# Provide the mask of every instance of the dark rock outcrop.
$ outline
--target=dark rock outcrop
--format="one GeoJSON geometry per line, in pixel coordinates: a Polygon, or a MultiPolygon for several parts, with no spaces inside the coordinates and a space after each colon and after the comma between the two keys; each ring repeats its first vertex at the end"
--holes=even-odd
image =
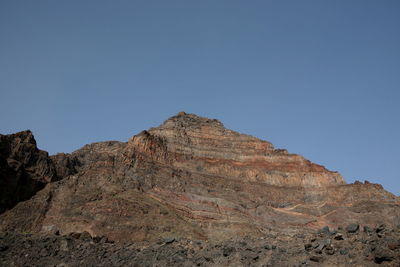
{"type": "Polygon", "coordinates": [[[357,224],[351,224],[347,226],[346,229],[348,233],[354,233],[358,231],[359,229],[359,225],[357,224]]]}
{"type": "Polygon", "coordinates": [[[23,131],[15,134],[7,135],[0,135],[0,213],[13,207],[17,203],[28,199],[41,189],[48,183],[55,180],[57,176],[52,162],[48,156],[48,153],[37,148],[35,139],[30,131],[23,131]]]}
{"type": "Polygon", "coordinates": [[[337,232],[345,238],[338,240],[332,240],[315,233],[302,234],[278,232],[269,232],[257,238],[253,237],[232,237],[226,240],[208,241],[194,239],[176,238],[168,238],[151,241],[120,243],[110,242],[107,238],[100,236],[92,236],[87,232],[64,235],[50,235],[7,233],[0,234],[0,266],[378,266],[400,266],[399,229],[393,229],[389,228],[384,237],[379,237],[377,233],[369,233],[359,232],[350,234],[345,231],[337,232]]]}

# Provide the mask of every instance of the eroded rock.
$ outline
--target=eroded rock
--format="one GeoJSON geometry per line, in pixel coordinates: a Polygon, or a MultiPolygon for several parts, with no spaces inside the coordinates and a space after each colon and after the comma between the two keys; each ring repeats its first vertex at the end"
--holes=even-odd
{"type": "MultiPolygon", "coordinates": [[[[276,149],[271,143],[226,129],[221,122],[187,113],[181,113],[167,120],[160,126],[146,130],[132,137],[126,142],[111,141],[89,144],[70,154],[59,154],[49,157],[46,152],[37,149],[33,136],[30,132],[1,136],[0,178],[8,183],[7,192],[15,192],[0,195],[12,202],[2,202],[9,210],[0,215],[0,230],[31,233],[52,233],[53,229],[62,235],[88,232],[93,243],[107,243],[95,237],[101,237],[118,242],[153,241],[172,236],[179,238],[221,241],[236,237],[250,236],[255,239],[273,231],[275,238],[282,233],[298,233],[303,235],[326,226],[321,233],[325,239],[330,235],[333,240],[347,242],[348,236],[338,240],[333,229],[358,221],[366,225],[386,224],[388,228],[397,225],[400,212],[399,198],[384,190],[380,185],[369,183],[346,184],[340,174],[283,149],[276,149]],[[24,173],[28,173],[33,184],[38,183],[39,187],[23,182],[24,173]],[[28,194],[23,193],[19,188],[27,188],[28,194]]],[[[387,231],[377,229],[377,233],[384,239],[387,231]]],[[[277,245],[270,243],[271,249],[277,245]]],[[[300,250],[305,251],[302,243],[300,250]]]]}

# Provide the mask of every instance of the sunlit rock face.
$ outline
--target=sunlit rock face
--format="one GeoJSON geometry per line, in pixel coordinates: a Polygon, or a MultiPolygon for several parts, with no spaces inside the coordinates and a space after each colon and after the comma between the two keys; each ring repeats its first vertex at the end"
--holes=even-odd
{"type": "Polygon", "coordinates": [[[221,122],[182,112],[166,121],[160,126],[133,137],[127,145],[145,158],[161,163],[167,163],[182,170],[207,175],[211,175],[244,182],[256,182],[280,186],[287,186],[320,187],[345,183],[339,173],[329,171],[322,166],[312,163],[301,156],[292,154],[288,154],[286,150],[275,149],[271,143],[248,135],[242,134],[226,129],[221,122]]]}
{"type": "MultiPolygon", "coordinates": [[[[12,194],[4,195],[4,200],[17,205],[0,214],[0,230],[39,232],[57,231],[64,233],[88,231],[92,236],[105,236],[116,241],[139,240],[151,240],[171,236],[201,239],[227,239],[237,236],[263,236],[267,231],[306,232],[327,225],[335,228],[355,221],[369,226],[381,223],[394,226],[400,223],[400,207],[398,198],[384,190],[380,185],[359,183],[347,185],[339,174],[282,149],[275,149],[271,143],[226,129],[220,121],[182,112],[165,121],[162,125],[142,132],[132,137],[126,142],[111,141],[90,144],[70,154],[59,154],[49,157],[46,152],[38,151],[32,135],[26,139],[30,149],[15,150],[19,156],[14,156],[2,149],[0,176],[2,183],[9,184],[15,179],[19,179],[4,162],[14,161],[24,163],[28,157],[29,165],[20,165],[35,174],[32,179],[40,181],[41,186],[32,191],[24,200],[12,194]],[[25,156],[31,153],[41,156],[25,156]]],[[[3,135],[1,140],[2,148],[19,142],[17,135],[3,135]]],[[[20,183],[21,188],[29,188],[29,183],[20,183]]]]}

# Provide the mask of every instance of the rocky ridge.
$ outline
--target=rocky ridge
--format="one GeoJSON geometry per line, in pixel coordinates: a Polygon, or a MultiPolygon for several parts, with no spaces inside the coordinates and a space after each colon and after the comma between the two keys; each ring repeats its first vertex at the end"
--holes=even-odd
{"type": "Polygon", "coordinates": [[[280,233],[293,236],[297,234],[308,235],[325,226],[337,229],[352,224],[360,224],[373,229],[383,224],[394,230],[400,223],[400,200],[377,184],[365,183],[346,184],[340,174],[281,149],[275,149],[271,143],[226,129],[220,121],[182,112],[167,120],[161,125],[135,135],[126,142],[110,141],[90,144],[70,154],[59,154],[51,156],[37,148],[32,133],[28,131],[10,135],[0,135],[0,201],[0,231],[10,233],[52,234],[57,233],[63,236],[86,232],[91,236],[103,236],[118,243],[129,242],[156,242],[161,239],[171,237],[188,240],[200,240],[221,243],[234,237],[256,239],[275,233],[280,233]]]}

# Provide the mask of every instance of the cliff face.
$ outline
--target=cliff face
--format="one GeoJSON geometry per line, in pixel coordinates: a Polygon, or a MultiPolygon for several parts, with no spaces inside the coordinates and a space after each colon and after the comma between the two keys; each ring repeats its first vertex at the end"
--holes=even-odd
{"type": "Polygon", "coordinates": [[[55,180],[56,176],[54,166],[48,156],[47,152],[39,150],[36,145],[35,139],[30,131],[27,131],[9,135],[0,135],[0,213],[12,207],[19,202],[28,199],[38,191],[43,188],[45,184],[55,180]]]}
{"type": "MultiPolygon", "coordinates": [[[[225,239],[233,236],[248,235],[259,236],[269,231],[307,231],[327,225],[333,227],[355,222],[373,226],[380,223],[394,226],[400,223],[400,200],[376,184],[346,184],[339,174],[284,150],[275,149],[271,143],[226,129],[221,122],[185,113],[180,113],[164,122],[161,126],[144,131],[134,136],[126,143],[113,141],[90,144],[70,154],[60,154],[49,157],[38,150],[32,142],[33,150],[44,156],[35,158],[30,166],[36,166],[34,180],[41,180],[41,187],[31,191],[28,201],[18,202],[29,197],[19,198],[10,193],[4,198],[18,205],[0,215],[0,230],[43,232],[58,230],[62,233],[87,231],[93,235],[104,235],[113,240],[150,240],[170,236],[206,239],[225,239]]],[[[19,180],[8,168],[1,167],[1,180],[7,184],[13,179],[19,180]]],[[[7,145],[17,143],[17,135],[1,136],[7,145]]],[[[9,154],[2,152],[2,158],[12,158],[9,154]]],[[[26,183],[21,183],[21,187],[29,187],[26,183]]]]}
{"type": "Polygon", "coordinates": [[[273,144],[251,136],[242,134],[226,129],[220,121],[203,118],[192,114],[180,113],[166,121],[159,127],[150,129],[150,130],[132,138],[128,143],[128,147],[144,158],[160,164],[169,164],[178,169],[202,175],[216,176],[230,180],[242,181],[243,183],[252,182],[281,186],[320,187],[345,183],[340,174],[326,170],[323,166],[312,163],[301,156],[292,154],[288,154],[286,150],[274,149],[273,144]]]}

